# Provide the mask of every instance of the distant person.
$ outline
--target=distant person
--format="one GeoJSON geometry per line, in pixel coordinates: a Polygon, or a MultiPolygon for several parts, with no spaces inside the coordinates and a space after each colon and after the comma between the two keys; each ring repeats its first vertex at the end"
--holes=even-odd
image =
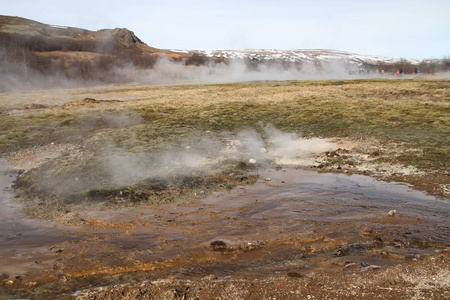
{"type": "Polygon", "coordinates": [[[414,71],[415,74],[420,74],[420,72],[418,68],[415,68],[414,71]]]}
{"type": "Polygon", "coordinates": [[[397,70],[396,73],[397,76],[401,75],[400,74],[400,70],[397,70]]]}

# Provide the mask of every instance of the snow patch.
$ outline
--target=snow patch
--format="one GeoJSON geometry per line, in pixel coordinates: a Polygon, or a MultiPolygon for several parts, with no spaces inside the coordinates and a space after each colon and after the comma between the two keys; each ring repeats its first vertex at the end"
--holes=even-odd
{"type": "Polygon", "coordinates": [[[64,29],[68,29],[69,27],[60,26],[54,25],[48,25],[53,28],[64,29]]]}
{"type": "Polygon", "coordinates": [[[368,55],[361,55],[343,51],[322,49],[290,50],[264,49],[203,49],[197,50],[173,49],[172,51],[190,54],[197,54],[212,57],[230,59],[251,59],[261,61],[279,60],[293,62],[315,61],[322,62],[334,62],[332,61],[345,62],[356,65],[369,64],[375,64],[380,63],[391,64],[400,63],[401,61],[405,61],[411,64],[418,64],[424,62],[430,62],[435,60],[426,59],[399,59],[380,56],[368,55]]]}

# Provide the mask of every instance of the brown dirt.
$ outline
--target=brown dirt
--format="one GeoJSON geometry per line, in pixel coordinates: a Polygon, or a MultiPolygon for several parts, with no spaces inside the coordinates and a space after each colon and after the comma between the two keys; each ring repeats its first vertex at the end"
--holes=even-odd
{"type": "Polygon", "coordinates": [[[434,256],[382,270],[369,270],[363,273],[349,273],[336,276],[323,271],[318,272],[309,276],[298,277],[298,276],[281,275],[259,279],[218,278],[212,275],[196,280],[181,280],[174,278],[170,278],[163,280],[145,282],[127,285],[115,285],[110,287],[93,289],[76,293],[75,299],[82,300],[91,299],[219,299],[223,300],[230,299],[448,299],[450,295],[450,272],[448,266],[450,262],[450,252],[443,252],[434,256]]]}
{"type": "Polygon", "coordinates": [[[401,185],[376,181],[366,176],[337,174],[321,174],[311,171],[287,168],[280,170],[259,170],[261,178],[254,186],[238,187],[229,192],[220,192],[191,203],[179,204],[151,205],[108,210],[68,211],[63,214],[66,219],[59,222],[73,225],[66,228],[49,222],[37,223],[32,220],[18,221],[9,236],[3,238],[1,253],[4,260],[1,291],[7,297],[14,295],[36,299],[115,299],[119,296],[124,299],[276,299],[321,298],[356,299],[361,297],[397,299],[406,298],[425,299],[431,295],[436,299],[444,299],[449,295],[448,273],[448,247],[450,234],[448,202],[436,199],[401,185]],[[388,216],[388,211],[395,208],[397,215],[388,216]],[[36,231],[47,233],[36,240],[36,231]]]}

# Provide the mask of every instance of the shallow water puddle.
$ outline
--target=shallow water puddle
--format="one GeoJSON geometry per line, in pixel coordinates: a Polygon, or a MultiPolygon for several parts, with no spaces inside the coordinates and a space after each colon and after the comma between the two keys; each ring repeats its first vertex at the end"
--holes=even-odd
{"type": "Polygon", "coordinates": [[[24,219],[13,199],[11,184],[15,176],[4,165],[1,173],[0,252],[0,272],[10,276],[27,274],[27,281],[49,281],[53,278],[64,278],[68,290],[85,286],[125,281],[119,274],[132,274],[126,280],[174,276],[181,278],[203,277],[212,274],[221,277],[230,276],[253,277],[280,274],[294,271],[302,274],[322,269],[333,271],[364,271],[403,262],[409,259],[418,259],[422,256],[447,247],[450,243],[450,202],[446,199],[439,199],[414,190],[403,184],[381,182],[362,175],[324,174],[300,169],[260,170],[261,179],[252,186],[241,186],[229,191],[214,193],[203,199],[184,204],[147,205],[103,211],[90,211],[79,214],[85,219],[98,221],[99,226],[81,227],[65,227],[50,222],[24,219]],[[391,210],[396,210],[395,215],[387,215],[391,210]]]}
{"type": "Polygon", "coordinates": [[[39,264],[34,262],[52,261],[57,257],[48,250],[52,244],[74,239],[67,234],[64,226],[42,220],[29,219],[23,216],[21,203],[17,202],[14,196],[12,185],[18,173],[9,167],[5,161],[0,159],[0,274],[5,274],[13,276],[24,274],[25,272],[38,268],[39,264]]]}

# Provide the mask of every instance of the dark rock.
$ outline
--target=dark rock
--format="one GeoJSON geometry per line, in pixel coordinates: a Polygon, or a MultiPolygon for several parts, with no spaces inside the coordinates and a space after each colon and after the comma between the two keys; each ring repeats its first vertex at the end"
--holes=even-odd
{"type": "Polygon", "coordinates": [[[341,257],[347,255],[350,249],[349,247],[341,247],[333,254],[336,256],[341,257]]]}
{"type": "Polygon", "coordinates": [[[227,244],[223,241],[217,240],[219,241],[215,241],[211,242],[210,246],[213,251],[221,251],[226,250],[227,246],[227,244]]]}
{"type": "Polygon", "coordinates": [[[378,235],[374,237],[374,241],[377,243],[381,243],[382,244],[383,243],[383,239],[378,235]]]}
{"type": "Polygon", "coordinates": [[[64,248],[52,247],[51,246],[50,251],[53,253],[62,253],[64,250],[64,248]]]}
{"type": "Polygon", "coordinates": [[[287,273],[287,277],[292,278],[302,278],[302,275],[296,272],[292,271],[287,273]]]}

